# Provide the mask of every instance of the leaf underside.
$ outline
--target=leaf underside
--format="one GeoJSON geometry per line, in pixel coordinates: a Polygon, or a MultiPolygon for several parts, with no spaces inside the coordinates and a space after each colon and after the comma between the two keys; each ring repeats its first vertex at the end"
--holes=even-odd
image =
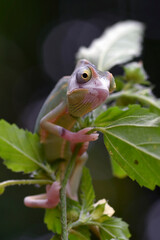
{"type": "Polygon", "coordinates": [[[109,69],[117,64],[121,64],[130,60],[134,57],[140,55],[141,51],[141,44],[143,36],[144,28],[143,24],[139,22],[135,21],[126,21],[118,23],[111,27],[106,29],[103,34],[99,38],[94,40],[88,48],[84,47],[81,47],[77,53],[76,57],[79,59],[84,58],[90,61],[97,66],[99,70],[103,71],[105,70],[109,70],[109,69]]]}

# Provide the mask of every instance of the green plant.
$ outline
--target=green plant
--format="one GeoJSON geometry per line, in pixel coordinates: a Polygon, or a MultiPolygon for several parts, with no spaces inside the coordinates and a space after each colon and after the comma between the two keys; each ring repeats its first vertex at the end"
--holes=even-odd
{"type": "MultiPolygon", "coordinates": [[[[101,108],[94,110],[91,115],[86,116],[78,123],[77,128],[84,128],[88,126],[94,126],[94,129],[103,133],[105,145],[110,155],[114,175],[121,178],[127,176],[137,181],[140,186],[144,186],[153,190],[156,185],[160,187],[160,156],[159,152],[160,138],[160,101],[153,94],[151,85],[141,62],[132,62],[122,66],[125,73],[121,76],[116,76],[117,91],[110,96],[106,102],[108,109],[101,108]]],[[[113,216],[114,212],[113,208],[109,206],[105,199],[99,201],[95,204],[95,195],[89,171],[85,166],[84,168],[79,190],[79,201],[74,201],[66,198],[65,192],[67,181],[72,170],[80,145],[78,144],[73,154],[69,163],[62,183],[61,196],[61,204],[55,208],[46,210],[44,220],[49,230],[54,233],[52,240],[63,239],[77,240],[81,239],[88,240],[91,238],[91,230],[102,240],[109,240],[113,239],[126,240],[131,236],[128,229],[128,224],[123,221],[119,218],[113,216]]],[[[42,146],[38,135],[18,128],[15,124],[11,125],[4,120],[0,120],[0,157],[4,159],[4,164],[11,170],[15,172],[23,172],[32,176],[31,179],[23,180],[10,180],[0,183],[0,193],[2,194],[7,186],[18,184],[37,184],[42,185],[51,184],[55,178],[54,171],[52,167],[45,159],[42,146]]],[[[108,30],[98,39],[93,41],[89,48],[80,48],[77,54],[77,59],[85,58],[92,62],[101,70],[108,70],[117,64],[122,64],[140,54],[144,28],[142,24],[135,22],[127,22],[117,24],[108,30]]]]}

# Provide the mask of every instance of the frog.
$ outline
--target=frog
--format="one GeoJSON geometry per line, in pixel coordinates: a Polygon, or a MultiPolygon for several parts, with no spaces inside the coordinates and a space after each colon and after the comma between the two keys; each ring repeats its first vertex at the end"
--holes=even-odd
{"type": "Polygon", "coordinates": [[[67,196],[74,200],[78,199],[77,194],[82,173],[82,170],[88,158],[87,150],[90,142],[97,140],[99,135],[96,131],[92,131],[92,133],[88,134],[95,127],[86,127],[78,131],[74,131],[74,126],[76,125],[77,121],[103,104],[109,96],[109,94],[115,90],[116,86],[114,78],[110,72],[98,70],[95,65],[85,59],[82,59],[78,61],[73,72],[70,76],[65,76],[58,81],[56,85],[47,98],[42,107],[38,115],[35,126],[35,132],[39,134],[40,138],[40,141],[44,148],[45,155],[47,162],[52,163],[58,159],[65,160],[60,162],[59,169],[60,174],[52,185],[46,185],[46,193],[32,196],[27,196],[24,200],[25,205],[28,207],[53,208],[57,206],[60,200],[60,196],[61,182],[63,178],[66,167],[77,144],[81,142],[81,147],[78,153],[72,173],[67,184],[67,196]]]}

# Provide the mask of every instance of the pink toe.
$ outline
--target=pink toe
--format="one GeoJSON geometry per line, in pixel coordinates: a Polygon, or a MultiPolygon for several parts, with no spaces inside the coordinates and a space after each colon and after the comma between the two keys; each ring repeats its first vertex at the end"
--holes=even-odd
{"type": "Polygon", "coordinates": [[[47,185],[46,188],[47,194],[48,204],[48,208],[51,208],[57,206],[60,200],[60,190],[61,186],[59,182],[57,181],[56,181],[50,186],[47,185]]]}

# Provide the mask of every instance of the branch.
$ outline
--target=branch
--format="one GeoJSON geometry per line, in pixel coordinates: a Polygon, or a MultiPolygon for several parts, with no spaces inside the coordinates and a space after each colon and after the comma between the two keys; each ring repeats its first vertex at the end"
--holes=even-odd
{"type": "Polygon", "coordinates": [[[54,183],[50,180],[46,180],[32,179],[21,179],[23,180],[19,179],[21,180],[8,180],[0,183],[0,194],[2,194],[4,192],[5,188],[6,187],[16,185],[25,185],[36,184],[43,185],[50,184],[54,183]]]}
{"type": "Polygon", "coordinates": [[[67,212],[66,195],[66,186],[68,181],[73,168],[75,163],[75,160],[79,151],[81,147],[81,144],[77,144],[77,145],[72,155],[69,163],[66,170],[63,181],[62,180],[62,185],[60,193],[61,207],[61,216],[62,232],[62,240],[68,240],[68,236],[67,221],[67,212]]]}

